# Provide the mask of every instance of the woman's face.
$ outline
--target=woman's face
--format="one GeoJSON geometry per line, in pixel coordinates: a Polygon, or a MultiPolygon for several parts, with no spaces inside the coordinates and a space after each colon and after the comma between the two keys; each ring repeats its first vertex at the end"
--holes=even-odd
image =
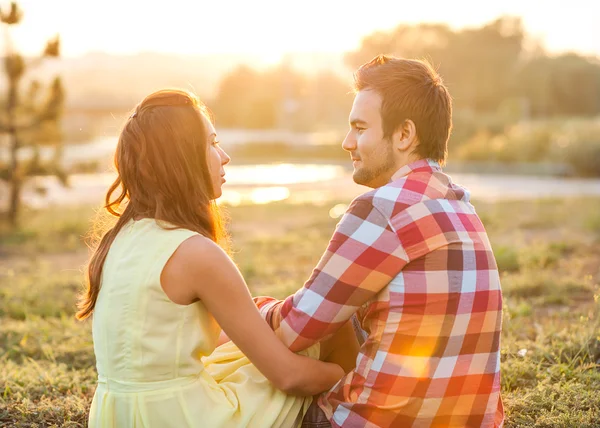
{"type": "Polygon", "coordinates": [[[222,186],[226,181],[224,177],[225,173],[224,166],[229,163],[230,158],[222,148],[218,145],[218,141],[215,129],[212,123],[203,114],[203,119],[205,123],[205,127],[207,131],[207,138],[208,146],[207,161],[209,169],[213,191],[213,196],[215,200],[222,195],[222,186]]]}

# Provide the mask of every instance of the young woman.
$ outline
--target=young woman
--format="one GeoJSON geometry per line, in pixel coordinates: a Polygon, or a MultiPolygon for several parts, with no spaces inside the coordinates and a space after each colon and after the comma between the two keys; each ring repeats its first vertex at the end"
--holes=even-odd
{"type": "MultiPolygon", "coordinates": [[[[224,249],[225,235],[214,200],[220,196],[229,157],[218,145],[217,136],[207,109],[192,93],[176,90],[162,90],[147,96],[136,108],[122,130],[115,155],[118,177],[107,192],[105,209],[118,218],[114,227],[104,234],[91,259],[88,270],[88,289],[80,304],[79,319],[85,319],[93,313],[93,336],[98,375],[98,384],[89,414],[89,427],[288,427],[298,425],[310,403],[310,397],[330,388],[351,368],[326,361],[339,337],[308,349],[300,355],[289,351],[261,318],[242,277],[224,249]],[[231,341],[214,351],[222,328],[231,341]]],[[[338,335],[354,336],[349,326],[338,335]]],[[[349,355],[359,348],[350,341],[349,355]]],[[[353,360],[345,353],[345,361],[353,360]]]]}

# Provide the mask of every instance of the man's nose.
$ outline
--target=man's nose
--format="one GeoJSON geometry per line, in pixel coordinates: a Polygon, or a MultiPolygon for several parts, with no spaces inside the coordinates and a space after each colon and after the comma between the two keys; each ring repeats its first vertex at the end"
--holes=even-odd
{"type": "Polygon", "coordinates": [[[352,151],[356,149],[356,141],[354,137],[352,135],[352,131],[348,132],[342,144],[342,148],[347,151],[352,151]]]}

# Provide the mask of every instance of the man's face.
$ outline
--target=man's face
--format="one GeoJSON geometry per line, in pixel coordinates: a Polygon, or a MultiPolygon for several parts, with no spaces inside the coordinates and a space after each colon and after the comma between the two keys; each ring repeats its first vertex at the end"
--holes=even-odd
{"type": "Polygon", "coordinates": [[[350,129],[342,144],[343,149],[350,152],[354,167],[353,178],[356,183],[374,188],[380,187],[388,183],[393,173],[397,170],[391,140],[383,137],[382,119],[380,112],[382,98],[373,90],[361,90],[356,94],[349,117],[350,129]]]}

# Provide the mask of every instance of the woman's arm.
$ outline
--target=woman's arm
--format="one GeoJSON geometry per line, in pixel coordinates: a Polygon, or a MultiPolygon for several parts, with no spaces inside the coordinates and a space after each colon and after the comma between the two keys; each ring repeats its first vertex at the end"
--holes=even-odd
{"type": "Polygon", "coordinates": [[[175,295],[178,301],[192,301],[200,299],[215,318],[227,335],[276,388],[295,395],[314,395],[331,388],[344,374],[342,368],[336,364],[328,363],[295,354],[282,343],[261,317],[253,301],[243,278],[234,263],[218,245],[206,238],[195,236],[182,243],[165,266],[161,276],[161,284],[168,296],[175,295]]]}

